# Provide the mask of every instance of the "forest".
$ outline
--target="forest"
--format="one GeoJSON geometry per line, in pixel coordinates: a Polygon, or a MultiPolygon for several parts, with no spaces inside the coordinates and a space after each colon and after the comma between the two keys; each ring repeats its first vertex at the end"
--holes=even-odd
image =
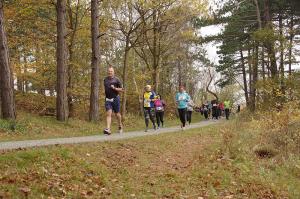
{"type": "Polygon", "coordinates": [[[1,3],[1,116],[7,119],[15,119],[18,111],[23,110],[35,113],[56,115],[57,120],[64,121],[71,117],[79,117],[94,121],[98,121],[102,110],[103,93],[102,84],[108,66],[114,66],[118,77],[122,80],[125,90],[122,96],[122,116],[140,110],[142,94],[146,84],[152,84],[155,91],[168,99],[171,108],[174,107],[174,95],[180,85],[184,85],[192,97],[199,104],[214,98],[230,98],[235,101],[235,93],[245,93],[238,96],[249,110],[255,111],[256,107],[273,107],[300,96],[295,89],[299,82],[297,69],[299,53],[299,2],[290,0],[238,1],[231,0],[217,6],[207,1],[186,0],[134,1],[106,1],[64,0],[56,2],[52,0],[8,0],[1,3]],[[201,27],[220,25],[224,28],[220,33],[201,36],[201,27]],[[218,61],[212,60],[207,54],[206,43],[211,43],[218,46],[218,61]]]}
{"type": "Polygon", "coordinates": [[[138,198],[227,199],[240,198],[275,199],[300,198],[300,53],[300,0],[0,0],[0,198],[138,198]],[[105,80],[114,82],[112,66],[120,87],[111,86],[117,93],[113,100],[106,96],[105,80]],[[224,114],[211,117],[205,114],[208,109],[219,111],[224,114]],[[152,118],[152,112],[164,120],[160,129],[159,121],[152,118]],[[116,114],[118,120],[108,115],[113,112],[107,109],[107,102],[116,114]],[[120,113],[114,110],[118,98],[120,113]],[[155,109],[159,101],[161,110],[155,109]]]}

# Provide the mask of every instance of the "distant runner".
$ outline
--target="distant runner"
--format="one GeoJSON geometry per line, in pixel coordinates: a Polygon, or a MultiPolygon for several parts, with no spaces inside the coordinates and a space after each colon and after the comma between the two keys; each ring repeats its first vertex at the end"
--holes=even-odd
{"type": "Polygon", "coordinates": [[[231,104],[229,100],[225,100],[227,101],[224,101],[225,115],[227,120],[229,120],[230,110],[231,104]]]}
{"type": "Polygon", "coordinates": [[[241,104],[238,104],[237,109],[237,111],[235,112],[239,113],[241,108],[240,105],[241,104]]]}
{"type": "Polygon", "coordinates": [[[123,127],[121,119],[120,108],[120,98],[119,93],[123,91],[122,84],[120,80],[116,77],[115,76],[113,67],[109,67],[107,73],[108,71],[108,76],[104,79],[105,95],[105,101],[106,115],[107,113],[106,119],[107,123],[107,127],[108,128],[104,129],[104,134],[109,135],[111,134],[111,120],[112,112],[114,112],[115,113],[118,120],[119,129],[119,133],[123,133],[123,127]]]}
{"type": "Polygon", "coordinates": [[[194,107],[195,105],[192,99],[190,99],[187,104],[187,119],[189,126],[191,124],[192,118],[192,112],[194,111],[194,107]]]}
{"type": "Polygon", "coordinates": [[[203,113],[206,120],[209,119],[209,106],[207,101],[204,105],[203,103],[203,113]]]}
{"type": "Polygon", "coordinates": [[[186,92],[184,86],[180,86],[179,91],[176,95],[176,97],[175,97],[178,108],[179,118],[180,116],[181,126],[182,130],[185,130],[186,120],[187,108],[187,104],[190,99],[190,97],[186,92]]]}
{"type": "Polygon", "coordinates": [[[152,123],[154,131],[155,129],[156,131],[155,117],[154,100],[155,102],[156,96],[155,92],[151,90],[151,86],[149,85],[148,84],[145,88],[145,91],[143,96],[144,104],[144,114],[146,127],[145,132],[148,132],[149,120],[150,119],[152,123]]]}
{"type": "Polygon", "coordinates": [[[214,119],[218,120],[218,105],[217,100],[213,100],[211,101],[212,107],[212,119],[214,119]]]}
{"type": "Polygon", "coordinates": [[[164,100],[162,100],[161,95],[157,94],[157,98],[154,102],[155,111],[156,115],[156,117],[158,128],[159,130],[159,128],[164,126],[164,115],[165,105],[166,105],[164,100]]]}

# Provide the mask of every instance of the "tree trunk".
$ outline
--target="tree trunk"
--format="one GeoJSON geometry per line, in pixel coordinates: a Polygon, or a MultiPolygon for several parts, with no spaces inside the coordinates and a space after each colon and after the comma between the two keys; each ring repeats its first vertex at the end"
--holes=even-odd
{"type": "Polygon", "coordinates": [[[258,1],[256,0],[254,0],[256,8],[257,20],[259,28],[260,29],[262,29],[262,24],[260,11],[258,1]]]}
{"type": "Polygon", "coordinates": [[[254,59],[253,60],[252,69],[253,73],[251,85],[250,96],[250,109],[253,113],[255,111],[256,99],[256,85],[258,78],[258,57],[259,53],[258,52],[259,48],[257,43],[253,50],[253,55],[255,55],[254,59]]]}
{"type": "Polygon", "coordinates": [[[121,113],[123,122],[125,121],[126,109],[126,103],[127,87],[127,69],[128,57],[130,49],[129,44],[129,37],[127,37],[126,40],[124,56],[123,67],[123,85],[124,91],[122,97],[122,108],[121,113]]]}
{"type": "Polygon", "coordinates": [[[268,73],[267,74],[269,79],[271,77],[270,70],[270,59],[268,55],[267,62],[267,71],[268,73]]]}
{"type": "Polygon", "coordinates": [[[265,67],[265,58],[264,47],[262,47],[261,55],[262,69],[262,77],[264,81],[265,79],[265,72],[266,74],[265,67]]]}
{"type": "Polygon", "coordinates": [[[69,46],[69,62],[67,74],[68,78],[67,89],[68,108],[69,112],[68,113],[68,118],[70,118],[74,116],[74,110],[73,97],[72,93],[73,85],[73,76],[72,72],[73,64],[73,50],[70,48],[73,48],[69,46]]]}
{"type": "Polygon", "coordinates": [[[65,18],[66,8],[66,0],[58,0],[56,5],[57,13],[57,65],[57,99],[56,97],[57,120],[62,121],[66,121],[68,114],[67,93],[67,75],[66,44],[65,40],[66,32],[66,28],[65,24],[66,24],[65,18]]]}
{"type": "Polygon", "coordinates": [[[20,71],[18,73],[19,75],[17,77],[17,90],[22,92],[23,94],[24,90],[23,87],[24,89],[23,81],[21,77],[22,75],[20,71]]]}
{"type": "MultiPolygon", "coordinates": [[[[257,17],[258,27],[260,31],[262,28],[262,23],[260,11],[259,5],[257,0],[254,0],[256,8],[257,17]]],[[[265,74],[264,61],[264,49],[263,47],[261,53],[262,63],[263,79],[265,79],[265,75],[264,72],[265,74]]],[[[257,66],[256,70],[258,70],[258,49],[259,43],[257,43],[256,54],[257,52],[256,61],[257,66]]],[[[258,77],[258,74],[257,75],[258,77]]]]}
{"type": "Polygon", "coordinates": [[[158,14],[157,10],[154,10],[153,17],[153,53],[152,51],[153,59],[153,79],[154,89],[157,93],[158,92],[159,82],[159,58],[158,39],[159,41],[158,33],[159,29],[158,31],[159,26],[157,21],[158,19],[157,13],[158,14]]]}
{"type": "Polygon", "coordinates": [[[138,95],[139,103],[140,111],[140,115],[143,115],[143,97],[141,96],[141,92],[139,90],[138,85],[136,81],[136,71],[135,60],[136,60],[135,56],[135,52],[133,52],[133,61],[132,65],[133,69],[133,81],[137,95],[138,95]]]}
{"type": "MultiPolygon", "coordinates": [[[[2,107],[1,94],[1,85],[0,87],[0,118],[2,118],[2,107]]],[[[1,75],[0,77],[0,83],[1,81],[1,75]]]]}
{"type": "MultiPolygon", "coordinates": [[[[22,70],[20,65],[19,67],[15,68],[17,75],[17,90],[22,92],[23,94],[24,90],[23,91],[24,86],[23,83],[22,70]]],[[[18,62],[21,62],[21,56],[22,58],[21,54],[18,58],[19,59],[18,62]]]]}
{"type": "Polygon", "coordinates": [[[69,56],[68,73],[67,71],[68,77],[67,91],[68,105],[69,114],[68,117],[70,118],[74,116],[74,112],[73,91],[73,73],[72,75],[74,64],[74,49],[73,51],[74,43],[75,39],[78,25],[78,16],[80,5],[80,0],[77,0],[76,6],[76,10],[77,11],[73,12],[71,3],[72,4],[71,0],[67,0],[68,9],[67,10],[69,22],[69,25],[71,30],[71,34],[68,47],[69,56]],[[75,16],[72,15],[74,14],[75,16]]]}
{"type": "Polygon", "coordinates": [[[10,66],[9,53],[8,49],[6,33],[5,31],[4,24],[3,1],[1,0],[0,3],[0,77],[1,85],[0,83],[1,89],[1,107],[2,115],[4,119],[10,119],[14,120],[16,117],[15,113],[15,109],[13,79],[12,70],[10,66]]]}
{"type": "Polygon", "coordinates": [[[245,64],[243,53],[242,49],[241,51],[240,49],[241,63],[242,67],[243,79],[244,86],[245,98],[247,106],[249,106],[249,103],[248,90],[247,78],[245,64]]]}
{"type": "Polygon", "coordinates": [[[178,72],[178,86],[182,86],[182,70],[180,60],[177,60],[178,72]]]}
{"type": "Polygon", "coordinates": [[[14,120],[16,118],[15,111],[14,92],[13,83],[13,79],[12,70],[10,66],[9,53],[8,49],[6,33],[5,31],[4,24],[3,1],[1,0],[0,3],[0,66],[1,98],[1,106],[2,115],[4,119],[10,119],[14,120]]]}
{"type": "Polygon", "coordinates": [[[154,87],[154,91],[157,92],[158,92],[159,88],[159,68],[158,65],[155,69],[154,67],[153,74],[153,78],[154,82],[153,83],[154,87]]]}
{"type": "Polygon", "coordinates": [[[212,82],[214,77],[211,75],[211,72],[209,68],[208,70],[210,79],[209,82],[206,87],[206,91],[214,96],[217,101],[219,101],[219,99],[216,93],[212,91],[209,89],[210,85],[212,82]]]}
{"type": "Polygon", "coordinates": [[[91,3],[91,16],[92,24],[91,22],[92,38],[92,61],[91,68],[92,66],[91,80],[91,84],[90,105],[90,110],[89,117],[90,121],[95,121],[99,120],[99,98],[100,80],[99,82],[100,70],[99,66],[100,60],[100,52],[99,31],[99,9],[98,0],[92,0],[91,3]]]}
{"type": "Polygon", "coordinates": [[[292,71],[292,52],[293,46],[294,30],[294,15],[293,10],[292,8],[291,17],[290,25],[290,29],[289,32],[290,30],[289,45],[289,51],[288,55],[289,61],[289,74],[291,77],[292,71]]]}
{"type": "Polygon", "coordinates": [[[249,72],[248,70],[249,76],[249,92],[250,90],[248,97],[249,95],[249,107],[251,103],[250,100],[251,102],[251,98],[252,92],[251,94],[253,84],[252,83],[252,74],[253,76],[252,69],[252,62],[251,51],[252,50],[248,49],[248,68],[249,72]]]}
{"type": "Polygon", "coordinates": [[[28,74],[27,75],[28,70],[27,59],[26,54],[24,54],[24,71],[23,76],[24,82],[23,82],[25,87],[24,89],[25,93],[29,93],[30,89],[29,87],[28,74]]]}
{"type": "Polygon", "coordinates": [[[279,66],[280,72],[280,81],[281,89],[282,93],[285,93],[284,78],[284,48],[283,41],[284,43],[283,38],[284,40],[283,31],[283,20],[282,13],[280,13],[279,16],[279,27],[280,43],[280,68],[279,66]]]}
{"type": "MultiPolygon", "coordinates": [[[[272,41],[270,41],[266,43],[266,47],[270,58],[270,68],[271,76],[272,78],[276,78],[278,74],[277,67],[276,59],[276,55],[274,47],[274,42],[272,41]]],[[[273,30],[272,23],[272,21],[270,11],[270,0],[264,0],[265,16],[266,23],[266,27],[272,30],[273,30]]]]}

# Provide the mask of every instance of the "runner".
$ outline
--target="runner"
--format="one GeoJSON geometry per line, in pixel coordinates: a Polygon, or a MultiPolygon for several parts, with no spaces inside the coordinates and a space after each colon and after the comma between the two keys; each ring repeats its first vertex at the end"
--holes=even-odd
{"type": "Polygon", "coordinates": [[[218,120],[218,107],[217,100],[213,100],[211,101],[212,107],[212,119],[214,119],[218,120]]]}
{"type": "Polygon", "coordinates": [[[164,115],[165,105],[166,105],[164,101],[163,99],[162,101],[161,95],[157,94],[157,98],[154,102],[155,111],[156,115],[156,117],[158,128],[159,130],[159,128],[164,126],[164,115]]]}
{"type": "Polygon", "coordinates": [[[227,101],[224,101],[225,113],[226,119],[229,120],[230,110],[231,104],[229,100],[225,100],[227,101]]]}
{"type": "Polygon", "coordinates": [[[210,119],[209,118],[209,106],[207,101],[203,106],[203,113],[206,120],[210,119]]]}
{"type": "Polygon", "coordinates": [[[221,104],[222,103],[217,103],[217,115],[218,119],[220,119],[222,115],[221,104]]]}
{"type": "Polygon", "coordinates": [[[208,101],[208,112],[209,118],[213,119],[212,118],[212,105],[211,101],[208,101]]]}
{"type": "Polygon", "coordinates": [[[238,104],[237,109],[237,111],[235,112],[239,113],[240,111],[240,104],[238,104]]]}
{"type": "Polygon", "coordinates": [[[108,128],[104,129],[104,134],[109,135],[111,134],[111,120],[112,112],[114,112],[118,120],[119,129],[119,133],[123,133],[123,128],[120,111],[120,97],[118,93],[123,92],[122,84],[120,80],[116,77],[115,76],[113,67],[109,67],[107,73],[108,71],[108,76],[104,79],[105,95],[105,101],[106,115],[107,127],[108,128]]]}
{"type": "Polygon", "coordinates": [[[156,130],[155,119],[155,114],[154,103],[156,96],[156,94],[151,90],[151,86],[149,85],[148,84],[145,88],[145,91],[143,96],[144,102],[144,114],[146,127],[145,132],[148,132],[149,120],[150,119],[153,125],[154,130],[156,130]]]}
{"type": "Polygon", "coordinates": [[[221,101],[219,105],[220,111],[220,116],[224,117],[222,116],[224,116],[224,111],[225,111],[224,107],[224,103],[222,102],[221,101]]]}
{"type": "Polygon", "coordinates": [[[186,119],[187,105],[188,101],[190,100],[190,96],[186,93],[184,86],[180,86],[179,91],[176,95],[176,102],[178,106],[178,111],[181,123],[181,126],[182,130],[185,130],[186,119]]]}
{"type": "Polygon", "coordinates": [[[192,113],[194,109],[195,108],[193,108],[195,104],[194,103],[192,99],[190,99],[187,105],[187,119],[189,126],[191,124],[192,118],[192,113]]]}

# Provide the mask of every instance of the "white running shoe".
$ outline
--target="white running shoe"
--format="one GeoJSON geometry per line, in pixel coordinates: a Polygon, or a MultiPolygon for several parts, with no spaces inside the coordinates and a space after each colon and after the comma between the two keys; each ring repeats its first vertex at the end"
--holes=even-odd
{"type": "Polygon", "coordinates": [[[106,128],[107,129],[104,129],[103,133],[106,135],[111,135],[110,129],[106,128]]]}

